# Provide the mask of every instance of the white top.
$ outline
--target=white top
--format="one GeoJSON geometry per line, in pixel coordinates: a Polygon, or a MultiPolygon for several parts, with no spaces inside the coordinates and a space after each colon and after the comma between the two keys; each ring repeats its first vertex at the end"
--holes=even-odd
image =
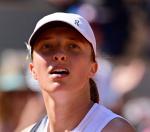
{"type": "MultiPolygon", "coordinates": [[[[122,118],[122,117],[114,113],[102,105],[100,104],[95,103],[90,110],[82,120],[77,127],[72,130],[71,132],[101,132],[104,127],[113,119],[118,117],[121,118],[122,118]]],[[[47,116],[45,116],[42,121],[38,129],[37,128],[37,132],[47,132],[48,124],[49,121],[47,116]]],[[[25,132],[29,132],[30,130],[25,129],[28,131],[22,131],[25,132]]]]}

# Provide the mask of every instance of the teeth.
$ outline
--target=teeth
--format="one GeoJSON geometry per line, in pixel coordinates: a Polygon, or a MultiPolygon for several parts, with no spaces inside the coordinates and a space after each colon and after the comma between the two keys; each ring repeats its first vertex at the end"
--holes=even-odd
{"type": "Polygon", "coordinates": [[[51,71],[50,74],[69,74],[69,71],[66,69],[55,69],[51,71]]]}
{"type": "Polygon", "coordinates": [[[57,69],[52,72],[66,72],[68,70],[62,69],[57,69]]]}

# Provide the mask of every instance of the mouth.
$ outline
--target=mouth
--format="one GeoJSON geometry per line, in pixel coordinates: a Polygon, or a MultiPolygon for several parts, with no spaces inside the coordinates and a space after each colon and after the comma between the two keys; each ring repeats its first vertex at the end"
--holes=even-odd
{"type": "Polygon", "coordinates": [[[51,75],[55,75],[61,77],[63,77],[69,75],[69,73],[70,73],[68,69],[64,68],[55,68],[51,70],[49,74],[51,75]]]}

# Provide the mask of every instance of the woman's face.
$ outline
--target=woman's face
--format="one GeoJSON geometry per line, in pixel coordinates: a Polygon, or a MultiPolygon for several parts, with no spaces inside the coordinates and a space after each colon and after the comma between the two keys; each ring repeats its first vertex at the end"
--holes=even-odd
{"type": "Polygon", "coordinates": [[[89,43],[85,40],[83,36],[78,33],[77,31],[67,27],[61,27],[57,28],[56,26],[56,28],[52,28],[44,32],[42,32],[38,39],[36,41],[33,48],[33,60],[30,64],[29,66],[32,73],[32,74],[36,80],[38,80],[42,90],[46,91],[50,93],[60,91],[64,92],[65,91],[69,93],[69,92],[82,91],[87,90],[87,88],[89,84],[89,78],[93,77],[97,69],[97,65],[96,62],[92,61],[91,57],[92,51],[89,43]]]}

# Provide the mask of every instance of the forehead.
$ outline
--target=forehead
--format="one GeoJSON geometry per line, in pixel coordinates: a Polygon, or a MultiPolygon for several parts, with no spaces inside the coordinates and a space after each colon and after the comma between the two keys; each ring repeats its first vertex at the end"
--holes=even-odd
{"type": "Polygon", "coordinates": [[[58,36],[60,33],[60,32],[60,30],[64,31],[62,32],[61,33],[65,34],[63,33],[65,33],[69,34],[71,38],[72,37],[74,39],[76,38],[79,42],[79,40],[84,41],[85,44],[86,42],[86,45],[90,46],[90,50],[91,49],[94,56],[95,56],[94,53],[93,48],[92,46],[86,38],[82,35],[73,27],[68,24],[67,24],[63,22],[53,22],[49,23],[40,28],[38,31],[33,37],[30,43],[31,45],[31,53],[32,55],[33,48],[38,38],[42,36],[42,34],[44,34],[48,32],[53,32],[53,30],[57,30],[55,29],[59,30],[57,33],[58,36]]]}
{"type": "Polygon", "coordinates": [[[88,40],[86,40],[84,36],[79,33],[75,28],[70,25],[63,22],[53,22],[49,23],[40,28],[36,33],[31,42],[31,48],[33,48],[33,47],[37,41],[41,39],[42,37],[49,36],[50,38],[50,35],[58,36],[61,35],[66,35],[71,38],[74,39],[78,40],[79,41],[84,41],[82,42],[87,43],[89,44],[88,40]]]}
{"type": "MultiPolygon", "coordinates": [[[[40,38],[38,37],[42,35],[40,34],[44,34],[43,33],[53,29],[55,28],[59,28],[59,29],[63,27],[64,27],[73,31],[74,32],[79,33],[77,34],[81,35],[77,30],[68,24],[67,24],[63,22],[56,21],[54,22],[48,23],[46,24],[38,30],[32,38],[31,42],[30,43],[31,47],[32,47],[36,40],[40,38]]],[[[84,38],[83,35],[82,37],[84,38]]]]}
{"type": "Polygon", "coordinates": [[[71,28],[65,27],[52,27],[54,28],[49,28],[44,31],[40,33],[37,39],[38,40],[49,38],[52,38],[63,37],[67,39],[79,41],[81,41],[85,43],[88,43],[88,41],[77,31],[71,28]]]}

